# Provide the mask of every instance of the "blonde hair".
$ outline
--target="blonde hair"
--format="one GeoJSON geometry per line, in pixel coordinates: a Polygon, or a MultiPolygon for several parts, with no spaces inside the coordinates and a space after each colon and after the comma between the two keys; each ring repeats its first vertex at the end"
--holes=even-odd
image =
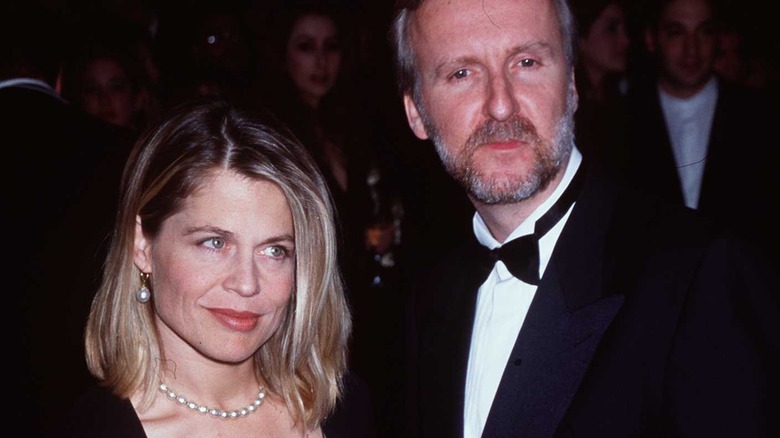
{"type": "Polygon", "coordinates": [[[120,204],[100,286],[93,300],[86,330],[86,357],[90,372],[119,397],[126,398],[140,390],[144,391],[143,404],[149,406],[159,385],[158,364],[164,357],[154,324],[152,303],[142,304],[135,299],[135,292],[140,286],[140,272],[132,261],[136,216],[140,216],[144,234],[153,239],[163,222],[180,209],[183,201],[214,170],[225,169],[253,179],[269,181],[277,185],[284,193],[293,217],[296,249],[295,287],[285,315],[278,330],[255,354],[256,372],[270,390],[284,399],[293,417],[308,427],[315,427],[331,412],[342,390],[342,378],[346,368],[347,346],[351,323],[337,261],[337,238],[333,204],[326,184],[309,154],[286,129],[269,116],[244,112],[221,100],[209,99],[184,104],[142,135],[132,150],[122,178],[120,204]]]}

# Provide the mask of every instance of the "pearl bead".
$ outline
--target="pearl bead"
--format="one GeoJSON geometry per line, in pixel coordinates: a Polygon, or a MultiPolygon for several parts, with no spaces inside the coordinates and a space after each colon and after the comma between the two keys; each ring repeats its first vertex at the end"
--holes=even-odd
{"type": "Polygon", "coordinates": [[[252,403],[244,408],[229,411],[206,407],[189,400],[185,396],[177,394],[162,382],[159,386],[160,391],[164,393],[168,398],[175,401],[179,404],[186,407],[191,410],[196,410],[201,414],[209,413],[213,418],[228,419],[233,419],[242,418],[257,410],[262,403],[266,394],[265,389],[261,387],[257,397],[252,403]]]}

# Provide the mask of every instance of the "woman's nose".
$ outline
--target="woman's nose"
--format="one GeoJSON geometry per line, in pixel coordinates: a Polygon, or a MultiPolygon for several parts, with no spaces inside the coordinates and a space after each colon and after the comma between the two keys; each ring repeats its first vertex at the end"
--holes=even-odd
{"type": "Polygon", "coordinates": [[[227,277],[224,285],[227,290],[231,291],[243,296],[251,296],[260,292],[260,284],[259,280],[260,276],[259,270],[255,263],[254,254],[250,255],[237,255],[232,262],[229,275],[227,277]]]}

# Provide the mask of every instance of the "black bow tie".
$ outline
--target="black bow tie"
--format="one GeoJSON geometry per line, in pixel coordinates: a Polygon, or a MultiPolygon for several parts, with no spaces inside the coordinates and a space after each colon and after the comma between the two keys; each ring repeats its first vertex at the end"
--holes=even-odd
{"type": "Polygon", "coordinates": [[[533,234],[522,236],[492,250],[480,245],[482,262],[492,270],[493,265],[499,260],[503,261],[512,275],[526,283],[538,286],[540,280],[539,275],[540,264],[538,242],[566,213],[574,202],[581,187],[584,173],[582,163],[568,186],[550,209],[535,222],[533,234]]]}

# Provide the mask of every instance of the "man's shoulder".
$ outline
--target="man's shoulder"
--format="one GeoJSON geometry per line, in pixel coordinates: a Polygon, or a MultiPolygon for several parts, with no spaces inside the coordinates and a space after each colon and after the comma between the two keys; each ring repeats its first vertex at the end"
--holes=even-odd
{"type": "Polygon", "coordinates": [[[22,154],[31,153],[35,161],[41,160],[41,151],[54,156],[70,157],[81,153],[81,159],[88,160],[111,150],[126,141],[126,133],[117,127],[103,122],[89,115],[78,107],[53,95],[37,90],[18,87],[0,88],[0,108],[3,114],[0,118],[0,128],[6,137],[14,138],[18,143],[10,152],[22,154]]]}
{"type": "Polygon", "coordinates": [[[733,125],[738,133],[742,135],[754,135],[753,140],[773,141],[777,137],[773,128],[780,114],[777,100],[770,94],[764,91],[721,81],[719,85],[719,91],[716,117],[718,125],[733,125]]]}

